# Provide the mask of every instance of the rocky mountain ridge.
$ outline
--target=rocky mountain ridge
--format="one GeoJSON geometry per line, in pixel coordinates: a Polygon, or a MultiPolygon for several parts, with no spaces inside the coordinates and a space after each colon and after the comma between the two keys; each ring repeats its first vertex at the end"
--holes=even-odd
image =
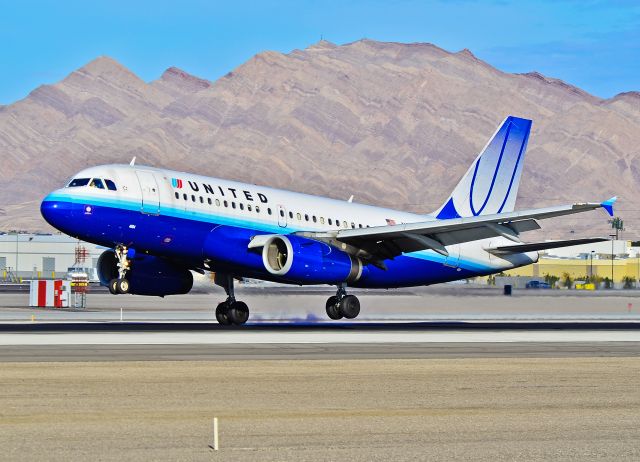
{"type": "MultiPolygon", "coordinates": [[[[439,206],[505,116],[511,114],[535,120],[519,193],[518,208],[543,206],[577,200],[601,200],[616,194],[621,197],[618,208],[631,234],[640,228],[640,213],[632,200],[640,191],[638,160],[640,153],[640,92],[623,93],[603,100],[564,82],[537,73],[511,74],[495,69],[466,50],[452,53],[431,44],[385,43],[366,39],[340,46],[325,41],[285,54],[269,51],[260,53],[213,83],[171,66],[160,78],[147,84],[110,57],[99,57],[55,84],[38,87],[25,99],[0,108],[0,155],[1,159],[0,229],[48,229],[39,216],[38,203],[47,192],[60,186],[73,173],[89,165],[128,161],[135,155],[141,163],[341,198],[354,194],[357,201],[426,213],[439,206]]],[[[578,234],[608,234],[605,217],[594,212],[545,224],[545,237],[566,236],[570,230],[578,234]]]]}

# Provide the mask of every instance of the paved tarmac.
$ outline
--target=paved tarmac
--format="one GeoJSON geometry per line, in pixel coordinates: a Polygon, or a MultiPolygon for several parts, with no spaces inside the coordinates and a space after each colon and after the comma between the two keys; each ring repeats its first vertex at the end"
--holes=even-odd
{"type": "Polygon", "coordinates": [[[640,357],[640,341],[609,342],[519,342],[497,343],[491,342],[475,343],[441,342],[419,343],[355,343],[307,344],[303,343],[287,344],[170,344],[89,344],[80,346],[64,344],[48,345],[3,345],[0,351],[0,362],[82,362],[105,361],[176,361],[277,360],[311,360],[394,359],[452,359],[475,358],[569,358],[592,357],[640,357]]]}
{"type": "MultiPolygon", "coordinates": [[[[361,312],[357,321],[461,321],[478,320],[531,321],[542,320],[607,320],[616,321],[640,320],[640,292],[623,290],[594,292],[553,290],[520,290],[510,297],[504,296],[496,288],[483,288],[449,285],[409,290],[352,291],[361,300],[361,312]]],[[[29,322],[34,315],[37,321],[58,322],[80,321],[85,322],[110,322],[119,320],[121,313],[125,321],[151,322],[156,321],[207,322],[214,321],[214,307],[225,297],[221,291],[206,294],[200,293],[167,297],[117,296],[101,293],[89,293],[87,297],[87,309],[82,311],[28,308],[28,294],[0,294],[0,322],[29,322]]],[[[250,322],[317,322],[327,320],[325,302],[332,289],[270,288],[241,288],[237,292],[238,298],[248,303],[251,313],[250,322]]]]}

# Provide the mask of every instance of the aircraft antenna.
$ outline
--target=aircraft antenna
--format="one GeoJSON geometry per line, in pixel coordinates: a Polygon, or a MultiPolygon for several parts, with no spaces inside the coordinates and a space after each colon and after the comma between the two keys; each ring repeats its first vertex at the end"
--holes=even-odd
{"type": "Polygon", "coordinates": [[[136,157],[137,156],[134,156],[131,161],[130,164],[130,166],[134,166],[135,165],[136,157]]]}

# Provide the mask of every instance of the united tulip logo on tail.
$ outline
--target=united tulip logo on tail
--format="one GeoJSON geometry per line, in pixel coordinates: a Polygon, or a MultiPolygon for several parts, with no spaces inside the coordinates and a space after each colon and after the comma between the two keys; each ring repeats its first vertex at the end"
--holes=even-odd
{"type": "Polygon", "coordinates": [[[172,178],[172,185],[174,188],[181,189],[183,185],[183,183],[181,179],[172,178]]]}

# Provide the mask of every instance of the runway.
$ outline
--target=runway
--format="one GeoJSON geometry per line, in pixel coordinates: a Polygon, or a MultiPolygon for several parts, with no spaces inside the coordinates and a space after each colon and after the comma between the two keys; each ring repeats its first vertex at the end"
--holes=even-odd
{"type": "Polygon", "coordinates": [[[508,298],[487,290],[463,290],[456,287],[444,290],[394,296],[360,295],[367,307],[360,318],[352,321],[328,321],[319,308],[323,305],[324,293],[276,294],[270,291],[248,290],[245,297],[256,307],[248,324],[240,327],[223,327],[212,320],[211,295],[197,294],[164,299],[90,294],[91,308],[83,311],[25,308],[22,294],[0,295],[0,361],[74,361],[140,360],[305,359],[508,357],[638,356],[640,352],[640,317],[637,309],[627,309],[634,304],[619,296],[603,297],[534,295],[508,298]]]}
{"type": "Polygon", "coordinates": [[[441,342],[419,343],[297,344],[142,344],[89,344],[80,346],[67,344],[47,345],[4,345],[0,350],[0,362],[79,362],[102,361],[178,361],[279,360],[345,360],[368,359],[453,359],[476,358],[563,358],[596,357],[640,357],[640,341],[622,342],[563,342],[459,343],[441,342]]]}
{"type": "Polygon", "coordinates": [[[0,324],[0,361],[84,361],[139,360],[310,359],[353,359],[505,357],[640,356],[640,322],[496,322],[336,323],[288,323],[253,324],[231,328],[212,323],[141,322],[137,323],[58,323],[0,324]]]}

